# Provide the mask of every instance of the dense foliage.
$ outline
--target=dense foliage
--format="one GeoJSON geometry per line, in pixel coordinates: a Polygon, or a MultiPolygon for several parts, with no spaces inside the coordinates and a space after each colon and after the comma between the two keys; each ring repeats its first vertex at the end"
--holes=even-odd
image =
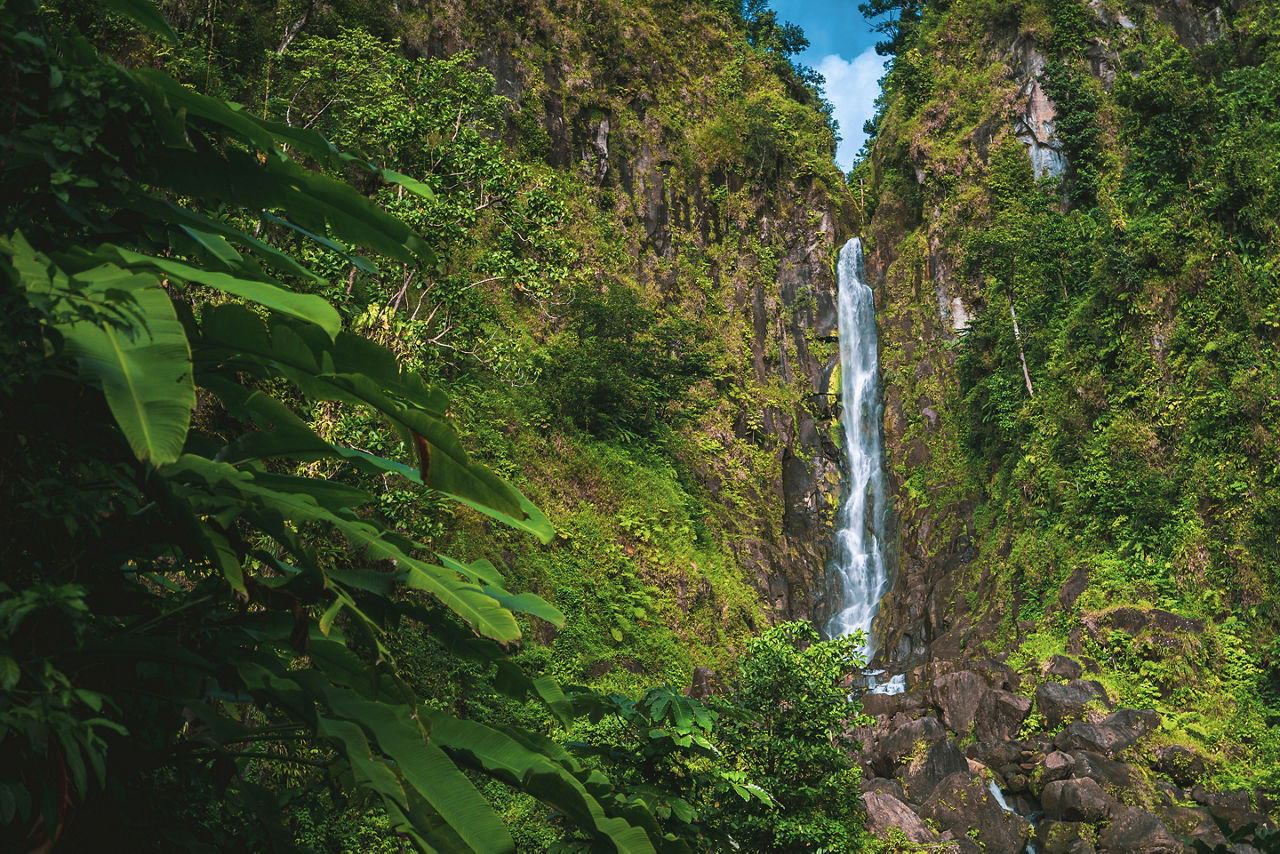
{"type": "MultiPolygon", "coordinates": [[[[547,167],[547,134],[519,117],[468,53],[428,61],[392,47],[380,4],[280,5],[256,18],[250,4],[224,4],[225,25],[183,4],[21,2],[0,8],[4,68],[0,234],[5,372],[0,394],[5,520],[0,546],[0,823],[5,847],[85,846],[103,838],[131,838],[156,849],[507,850],[689,850],[751,835],[758,850],[855,849],[860,828],[844,730],[851,649],[791,628],[745,644],[759,605],[710,528],[688,465],[661,453],[688,441],[672,429],[706,411],[691,391],[735,370],[706,324],[682,320],[624,282],[585,289],[580,254],[616,255],[609,218],[581,203],[574,177],[547,167]],[[706,705],[659,688],[638,699],[558,686],[626,648],[650,661],[626,686],[683,678],[701,643],[731,662],[722,635],[748,647],[739,693],[706,705]],[[651,560],[703,566],[698,602],[684,611],[700,638],[677,640],[645,572],[651,560]],[[648,766],[628,767],[564,747],[610,717],[649,747],[648,766]],[[588,482],[602,500],[567,513],[559,534],[510,480],[544,491],[555,478],[588,482]],[[814,709],[812,726],[779,725],[779,711],[802,699],[814,709]],[[508,578],[541,580],[548,598],[510,591],[508,578]],[[688,767],[698,783],[683,789],[660,771],[688,767]],[[529,460],[559,459],[528,482],[529,460]],[[476,464],[464,446],[486,452],[494,470],[476,464]]],[[[759,3],[735,18],[745,53],[728,99],[748,92],[772,111],[726,115],[715,152],[760,187],[801,170],[830,178],[833,130],[806,77],[785,61],[799,38],[759,3]]],[[[747,194],[719,198],[726,214],[747,194]]]]}
{"type": "Polygon", "coordinates": [[[1218,787],[1280,786],[1280,660],[1276,644],[1280,594],[1276,547],[1280,361],[1275,316],[1280,287],[1276,205],[1280,60],[1275,18],[1265,3],[1239,3],[1214,24],[1190,8],[1171,18],[1145,6],[1050,1],[999,3],[928,3],[911,32],[899,26],[874,152],[875,245],[888,266],[883,363],[901,397],[945,414],[932,425],[919,407],[902,406],[899,449],[920,442],[913,467],[899,451],[893,461],[904,518],[931,516],[933,549],[962,534],[975,539],[948,622],[980,648],[1028,666],[1067,649],[1100,662],[1108,689],[1122,703],[1162,711],[1161,740],[1196,745],[1224,759],[1213,768],[1218,787]],[[1068,165],[1062,176],[1033,174],[1025,143],[1013,134],[1035,85],[1051,100],[1056,138],[1068,165]],[[1108,615],[1121,605],[1186,619],[1177,637],[1152,625],[1130,632],[1107,630],[1108,615]],[[958,335],[950,327],[955,298],[969,316],[958,335]],[[921,63],[932,67],[933,86],[918,85],[921,63]]]}

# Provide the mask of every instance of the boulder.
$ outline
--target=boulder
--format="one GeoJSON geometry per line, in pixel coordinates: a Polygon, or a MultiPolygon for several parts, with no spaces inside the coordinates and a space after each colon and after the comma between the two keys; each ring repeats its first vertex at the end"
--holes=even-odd
{"type": "Polygon", "coordinates": [[[1175,804],[1183,802],[1187,800],[1188,796],[1185,790],[1166,780],[1158,779],[1153,782],[1153,789],[1156,794],[1158,802],[1165,805],[1175,804]]]}
{"type": "Polygon", "coordinates": [[[1036,826],[1035,850],[1041,854],[1078,854],[1093,853],[1094,849],[1091,843],[1084,823],[1044,819],[1036,826]]]}
{"type": "Polygon", "coordinates": [[[1158,645],[1171,651],[1181,651],[1186,637],[1203,634],[1205,622],[1179,616],[1161,609],[1143,609],[1127,606],[1123,606],[1108,612],[1086,615],[1083,620],[1085,630],[1096,640],[1104,642],[1112,631],[1120,631],[1134,638],[1152,636],[1158,645]]]}
{"type": "Polygon", "coordinates": [[[936,718],[925,717],[900,723],[887,735],[876,743],[872,753],[872,767],[880,777],[890,777],[903,758],[915,752],[918,745],[925,745],[944,739],[947,731],[936,718]]]}
{"type": "Polygon", "coordinates": [[[1168,829],[1158,816],[1138,807],[1127,807],[1120,811],[1099,837],[1098,849],[1101,854],[1183,854],[1183,845],[1168,829]]]}
{"type": "Polygon", "coordinates": [[[1171,745],[1158,748],[1154,751],[1152,765],[1156,771],[1164,775],[1179,786],[1187,787],[1196,784],[1206,772],[1204,760],[1194,751],[1179,745],[1171,745]]]}
{"type": "Polygon", "coordinates": [[[1267,818],[1251,808],[1249,791],[1241,789],[1225,792],[1209,793],[1196,800],[1205,804],[1212,815],[1226,822],[1234,830],[1252,824],[1274,826],[1267,818]]]}
{"type": "Polygon", "coordinates": [[[1166,805],[1159,808],[1157,812],[1170,832],[1181,838],[1202,841],[1211,849],[1221,845],[1226,846],[1226,840],[1207,810],[1175,805],[1166,805]]]}
{"type": "Polygon", "coordinates": [[[724,692],[724,684],[713,669],[703,666],[697,666],[693,672],[690,685],[685,691],[686,695],[697,700],[705,700],[712,695],[724,692]]]}
{"type": "Polygon", "coordinates": [[[1076,761],[1070,754],[1059,751],[1055,751],[1048,754],[1044,760],[1042,774],[1040,778],[1041,783],[1045,784],[1070,777],[1075,768],[1076,761]]]}
{"type": "Polygon", "coordinates": [[[951,831],[947,831],[939,837],[942,846],[941,850],[942,854],[986,854],[980,846],[971,839],[964,835],[958,835],[951,831]]]}
{"type": "Polygon", "coordinates": [[[1066,722],[1080,720],[1085,717],[1085,708],[1087,704],[1096,700],[1107,701],[1106,692],[1099,683],[1078,679],[1068,683],[1044,682],[1037,686],[1035,696],[1037,710],[1044,717],[1046,726],[1050,730],[1056,729],[1066,722]]]}
{"type": "Polygon", "coordinates": [[[902,784],[907,800],[913,803],[921,804],[942,780],[954,773],[969,771],[968,763],[963,754],[951,740],[944,739],[931,744],[922,755],[910,757],[899,769],[897,775],[902,784]]]}
{"type": "Polygon", "coordinates": [[[923,822],[920,817],[901,801],[893,796],[877,792],[867,792],[862,798],[867,814],[867,830],[876,836],[884,838],[893,828],[900,829],[910,842],[920,845],[929,845],[938,842],[938,835],[923,822]]]}
{"type": "Polygon", "coordinates": [[[1005,784],[1003,788],[1012,793],[1019,793],[1024,791],[1028,788],[1029,780],[1025,774],[1020,771],[1013,773],[1007,773],[1003,775],[1005,784]]]}
{"type": "Polygon", "coordinates": [[[1016,692],[1020,689],[1021,678],[1015,670],[1006,664],[990,659],[979,659],[968,663],[968,668],[984,677],[991,688],[1016,692]]]}
{"type": "Polygon", "coordinates": [[[973,671],[966,670],[939,676],[933,680],[930,691],[930,701],[942,714],[944,722],[949,729],[958,734],[967,733],[973,724],[980,700],[989,689],[987,681],[981,676],[973,671]]]}
{"type": "Polygon", "coordinates": [[[953,833],[957,841],[963,838],[975,839],[980,849],[990,852],[1019,852],[1024,850],[1030,835],[1030,826],[1026,819],[1001,808],[982,781],[967,772],[959,772],[949,776],[938,784],[919,810],[921,818],[933,821],[937,826],[953,833]]]}
{"type": "Polygon", "coordinates": [[[1100,754],[1090,751],[1078,751],[1072,754],[1075,765],[1071,775],[1078,778],[1091,778],[1106,788],[1130,788],[1138,785],[1142,778],[1135,768],[1128,764],[1108,759],[1100,754]]]}
{"type": "Polygon", "coordinates": [[[965,750],[966,755],[976,759],[990,767],[995,767],[1018,762],[1022,754],[1022,747],[1020,742],[1014,741],[1005,741],[991,742],[979,741],[970,744],[965,750]]]}
{"type": "Polygon", "coordinates": [[[901,784],[898,780],[876,777],[870,777],[863,780],[860,787],[863,793],[877,793],[889,795],[899,800],[903,800],[904,796],[901,784]]]}
{"type": "Polygon", "coordinates": [[[1010,788],[1008,784],[1011,778],[1023,775],[1023,770],[1020,764],[1011,764],[1013,763],[998,767],[997,772],[1000,779],[1005,782],[1005,788],[1010,788]]]}
{"type": "Polygon", "coordinates": [[[1080,663],[1073,659],[1062,655],[1055,654],[1046,662],[1041,671],[1044,676],[1060,678],[1068,681],[1080,679],[1083,675],[1083,669],[1080,663]]]}
{"type": "Polygon", "coordinates": [[[924,701],[919,691],[894,694],[877,694],[869,692],[863,695],[861,700],[864,713],[877,717],[883,715],[891,717],[899,713],[904,713],[913,716],[925,707],[924,701]]]}
{"type": "Polygon", "coordinates": [[[979,702],[974,725],[974,733],[981,741],[1006,741],[1016,738],[1031,709],[1032,701],[1028,698],[1001,689],[993,689],[984,694],[979,702]]]}
{"type": "Polygon", "coordinates": [[[1108,818],[1119,810],[1119,804],[1103,790],[1098,782],[1089,778],[1073,778],[1051,782],[1046,785],[1041,794],[1041,801],[1047,818],[1064,821],[1097,821],[1108,818]]]}
{"type": "Polygon", "coordinates": [[[1078,721],[1070,724],[1054,739],[1054,746],[1063,751],[1084,750],[1112,756],[1134,744],[1142,737],[1159,725],[1159,714],[1151,710],[1122,709],[1094,723],[1078,721]]]}

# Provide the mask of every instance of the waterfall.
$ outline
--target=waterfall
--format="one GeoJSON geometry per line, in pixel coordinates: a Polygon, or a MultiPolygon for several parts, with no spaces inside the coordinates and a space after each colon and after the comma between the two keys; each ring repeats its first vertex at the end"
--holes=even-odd
{"type": "Polygon", "coordinates": [[[863,631],[867,639],[864,655],[868,662],[876,647],[870,630],[881,598],[888,589],[890,580],[885,551],[885,520],[888,506],[884,475],[878,371],[878,347],[872,289],[865,284],[861,241],[853,237],[840,250],[838,270],[838,316],[840,359],[840,388],[846,456],[848,467],[847,497],[841,511],[832,564],[840,577],[842,589],[841,610],[832,617],[825,628],[832,637],[863,631]]]}

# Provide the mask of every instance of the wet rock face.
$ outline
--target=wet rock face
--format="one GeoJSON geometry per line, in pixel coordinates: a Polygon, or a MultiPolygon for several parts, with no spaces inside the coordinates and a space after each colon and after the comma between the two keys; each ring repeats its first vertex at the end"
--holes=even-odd
{"type": "Polygon", "coordinates": [[[833,236],[840,227],[833,212],[825,212],[817,229],[807,221],[776,221],[768,226],[775,233],[784,233],[791,248],[779,264],[776,283],[743,293],[743,310],[751,313],[753,368],[761,382],[777,376],[786,382],[800,382],[811,391],[810,397],[791,410],[769,408],[760,420],[756,444],[773,449],[780,459],[782,477],[777,487],[783,512],[771,536],[744,540],[734,549],[747,568],[755,572],[757,588],[767,596],[774,620],[803,619],[822,625],[838,609],[839,593],[828,577],[827,565],[834,538],[835,513],[842,481],[843,450],[831,437],[839,413],[838,390],[830,387],[832,366],[812,351],[810,339],[827,339],[835,334],[837,285],[829,260],[836,249],[833,236]],[[767,362],[764,353],[794,351],[794,358],[781,357],[777,365],[767,362]]]}

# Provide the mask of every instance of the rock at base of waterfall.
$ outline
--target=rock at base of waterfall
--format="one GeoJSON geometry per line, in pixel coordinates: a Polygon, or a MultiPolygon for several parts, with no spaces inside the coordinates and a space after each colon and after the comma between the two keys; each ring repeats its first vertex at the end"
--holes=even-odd
{"type": "Polygon", "coordinates": [[[1054,746],[1061,750],[1089,750],[1108,756],[1113,756],[1136,743],[1139,739],[1159,726],[1160,715],[1153,710],[1121,709],[1095,723],[1077,721],[1070,724],[1055,737],[1054,746]]]}
{"type": "Polygon", "coordinates": [[[1095,848],[1088,838],[1092,832],[1084,822],[1062,821],[1045,819],[1036,826],[1035,849],[1039,854],[1094,854],[1095,848]]]}
{"type": "Polygon", "coordinates": [[[1045,785],[1052,782],[1070,777],[1075,768],[1076,761],[1070,754],[1060,751],[1053,751],[1046,756],[1043,765],[1043,771],[1040,779],[1041,783],[1045,785]]]}
{"type": "Polygon", "coordinates": [[[1002,808],[981,780],[966,771],[953,774],[940,782],[921,807],[920,816],[953,833],[958,841],[961,837],[974,838],[982,851],[1023,852],[1030,835],[1030,824],[1026,819],[1002,808]]]}
{"type": "Polygon", "coordinates": [[[946,726],[954,732],[961,733],[968,731],[973,724],[980,700],[989,690],[987,681],[977,673],[970,671],[961,671],[941,675],[934,679],[930,688],[930,702],[941,710],[946,726]]]}
{"type": "Polygon", "coordinates": [[[1036,708],[1044,718],[1046,727],[1051,730],[1061,727],[1064,723],[1084,719],[1087,705],[1099,701],[1105,703],[1108,699],[1105,691],[1100,683],[1076,679],[1066,684],[1051,682],[1045,682],[1037,686],[1035,694],[1036,708]]]}
{"type": "Polygon", "coordinates": [[[969,770],[969,765],[963,754],[953,741],[945,739],[933,743],[922,755],[912,757],[898,772],[897,777],[901,781],[908,800],[915,803],[922,803],[942,780],[955,773],[969,770]]]}
{"type": "Polygon", "coordinates": [[[877,742],[873,749],[872,764],[877,774],[884,777],[892,777],[901,762],[920,748],[946,738],[946,730],[936,718],[924,717],[896,726],[877,742]]]}
{"type": "Polygon", "coordinates": [[[1097,846],[1102,854],[1182,854],[1184,848],[1182,844],[1156,815],[1138,807],[1129,807],[1122,810],[1102,833],[1097,846]]]}
{"type": "Polygon", "coordinates": [[[1032,705],[1031,699],[1003,690],[994,689],[986,693],[978,704],[974,729],[975,736],[984,741],[1006,741],[1017,737],[1024,722],[1030,713],[1032,705]]]}
{"type": "Polygon", "coordinates": [[[1046,785],[1041,795],[1041,799],[1046,816],[1052,819],[1068,821],[1098,821],[1108,819],[1119,810],[1120,806],[1094,779],[1085,778],[1054,781],[1046,785]]]}
{"type": "Polygon", "coordinates": [[[929,845],[938,842],[938,834],[932,830],[908,807],[901,801],[891,795],[878,792],[869,792],[863,795],[863,802],[867,811],[867,828],[873,835],[884,838],[894,829],[900,829],[910,843],[921,845],[929,845]]]}

